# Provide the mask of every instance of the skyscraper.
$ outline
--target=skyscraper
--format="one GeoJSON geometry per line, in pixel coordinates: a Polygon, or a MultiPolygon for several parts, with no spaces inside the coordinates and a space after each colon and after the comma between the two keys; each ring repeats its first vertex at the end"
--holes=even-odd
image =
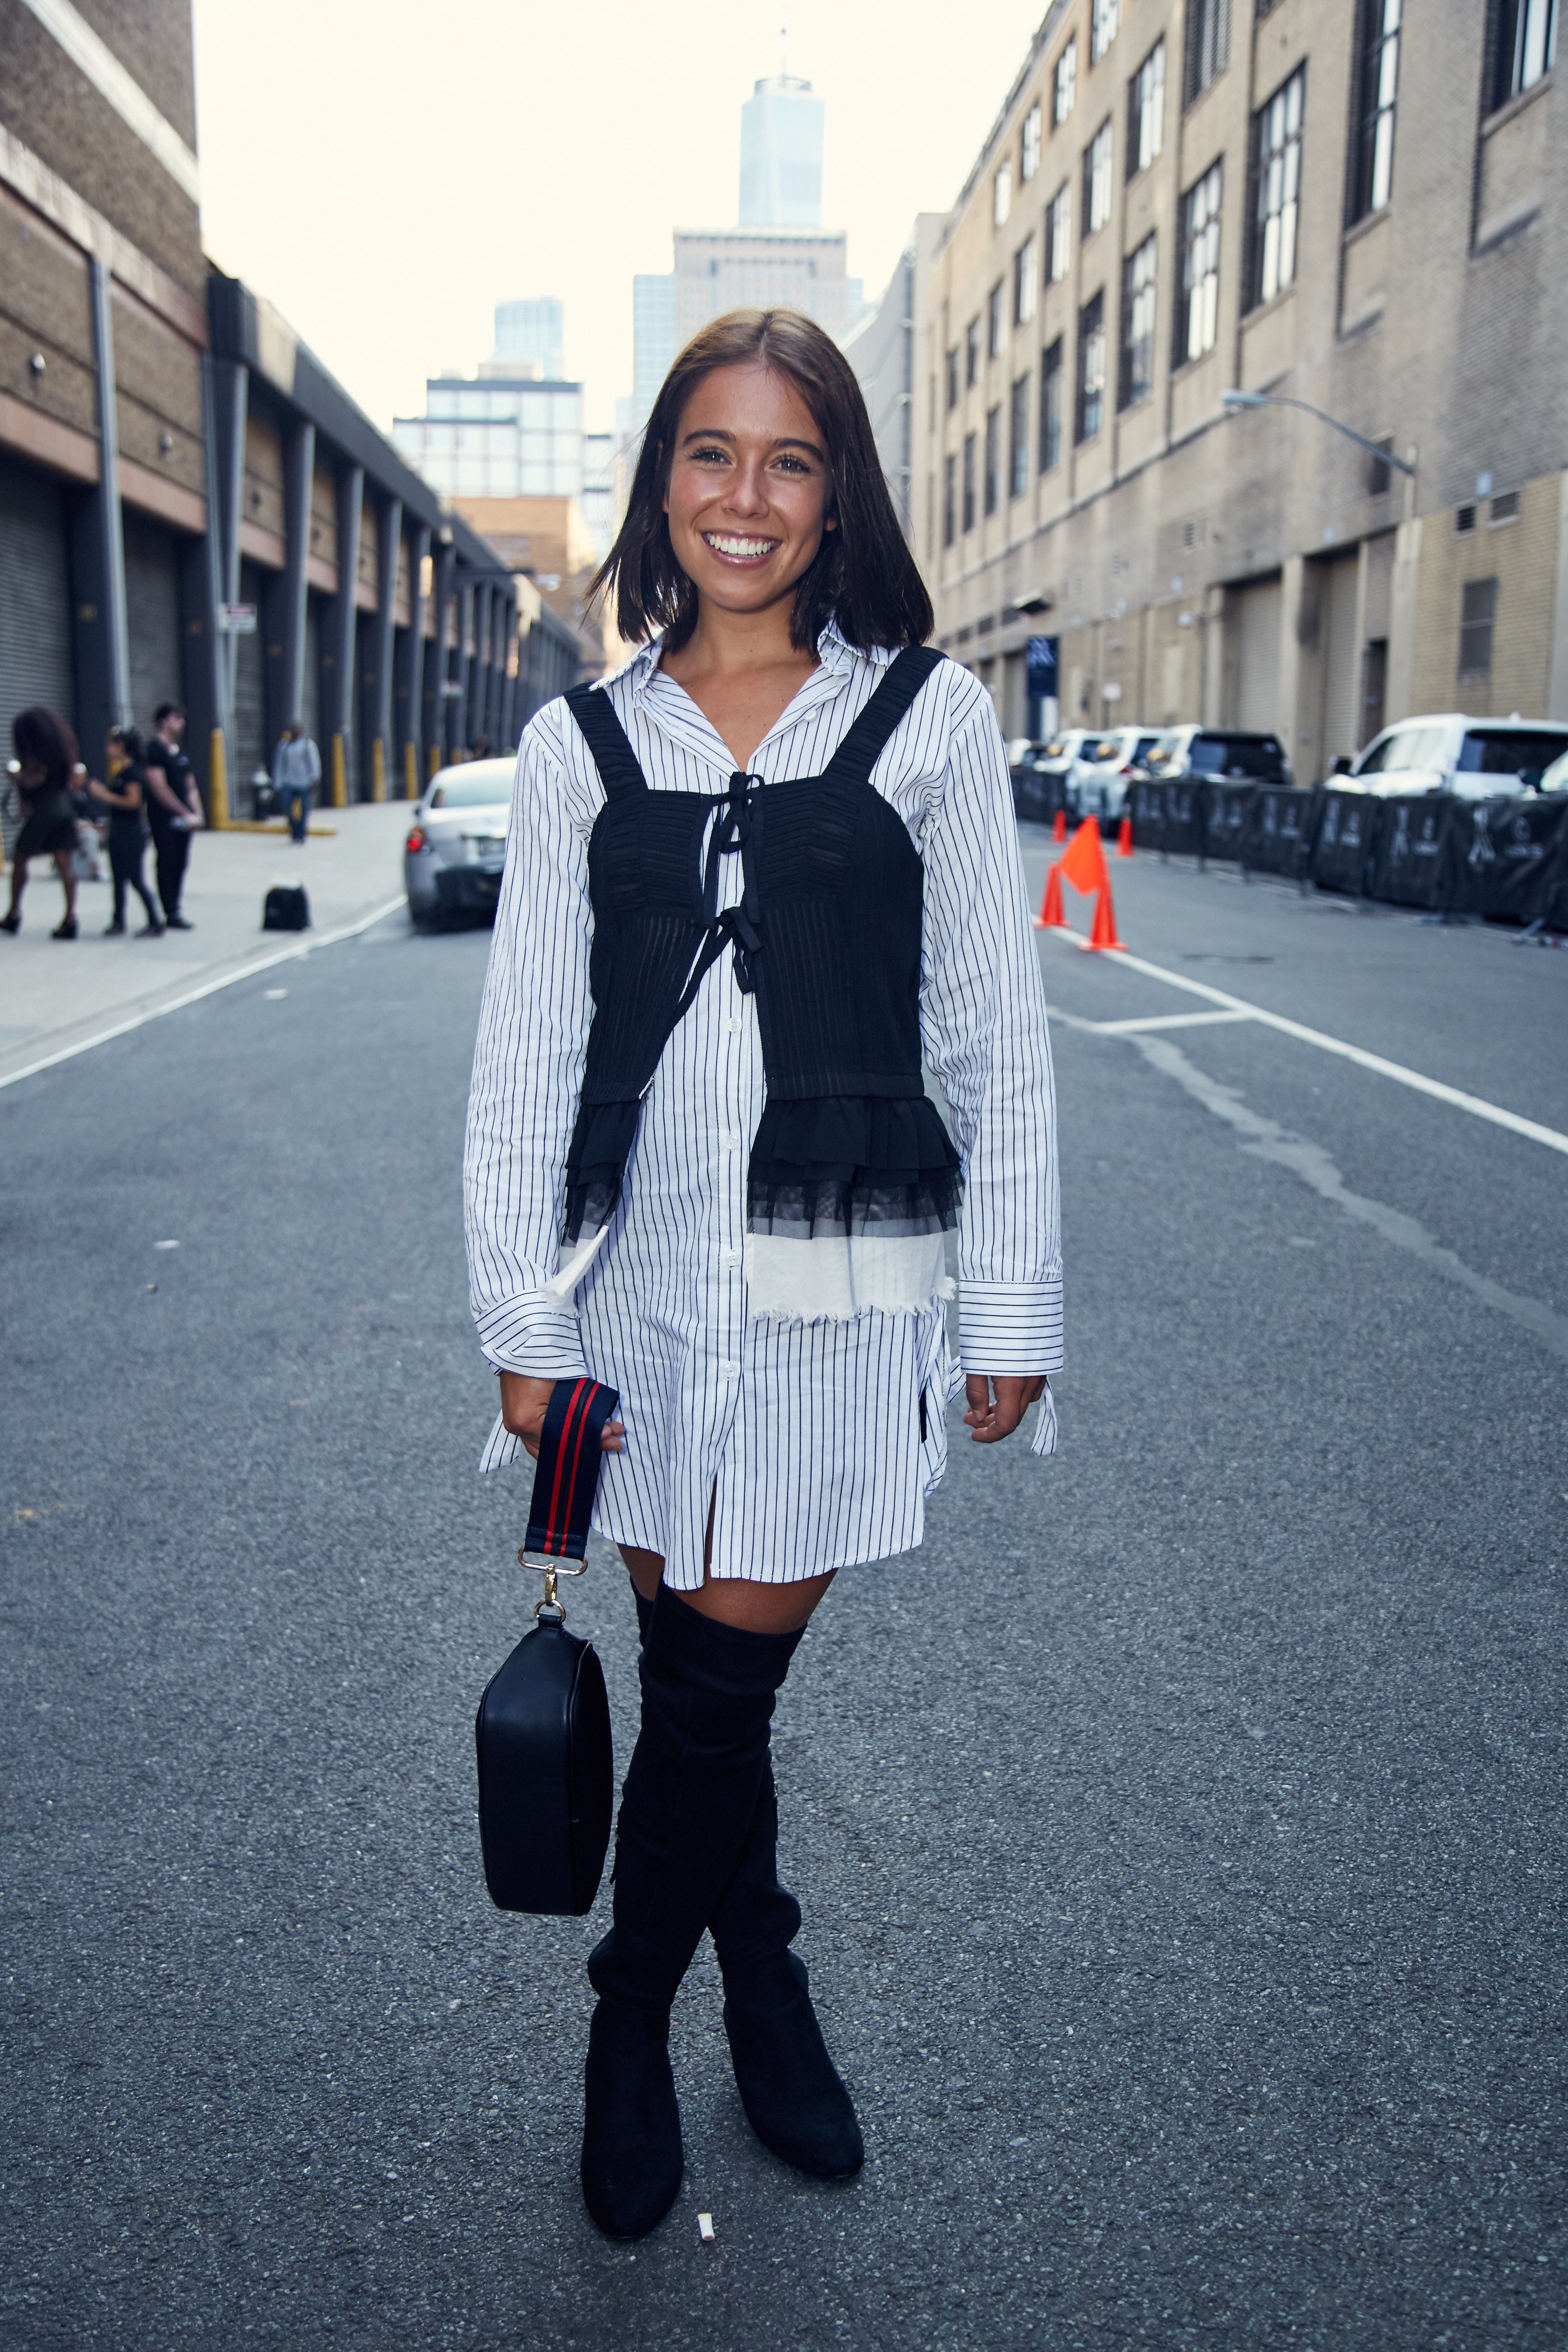
{"type": "Polygon", "coordinates": [[[837,340],[848,334],[863,309],[861,283],[847,277],[846,236],[820,227],[825,108],[805,79],[782,73],[756,81],[752,97],[742,105],[739,223],[734,228],[675,231],[673,273],[634,278],[635,426],[640,432],[677,351],[707,321],[736,308],[793,307],[816,319],[837,340]]]}
{"type": "Polygon", "coordinates": [[[757,80],[752,97],[742,106],[739,225],[744,227],[816,227],[820,226],[825,108],[807,80],[782,74],[757,80]]]}
{"type": "Polygon", "coordinates": [[[563,379],[563,303],[552,297],[503,302],[495,306],[495,360],[536,364],[542,379],[551,382],[563,379]]]}

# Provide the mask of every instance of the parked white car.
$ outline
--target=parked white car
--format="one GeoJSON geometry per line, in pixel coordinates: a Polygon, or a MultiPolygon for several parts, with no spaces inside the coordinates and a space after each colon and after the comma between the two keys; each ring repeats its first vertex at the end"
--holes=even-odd
{"type": "MultiPolygon", "coordinates": [[[[1445,792],[1477,800],[1533,788],[1547,789],[1546,774],[1561,768],[1568,750],[1568,725],[1510,718],[1483,719],[1461,713],[1430,713],[1399,722],[1384,730],[1342,772],[1329,780],[1339,788],[1358,788],[1383,797],[1445,792]]],[[[1568,789],[1568,771],[1550,789],[1568,789]]]]}
{"type": "Polygon", "coordinates": [[[417,925],[434,925],[445,916],[467,913],[493,915],[504,866],[509,816],[515,762],[508,758],[477,761],[442,769],[430,782],[415,809],[405,848],[404,871],[411,919],[417,925]]]}
{"type": "Polygon", "coordinates": [[[1135,772],[1143,772],[1151,751],[1163,736],[1161,729],[1131,725],[1085,736],[1075,763],[1072,781],[1079,815],[1099,817],[1103,831],[1114,827],[1121,820],[1129,786],[1135,772]]]}

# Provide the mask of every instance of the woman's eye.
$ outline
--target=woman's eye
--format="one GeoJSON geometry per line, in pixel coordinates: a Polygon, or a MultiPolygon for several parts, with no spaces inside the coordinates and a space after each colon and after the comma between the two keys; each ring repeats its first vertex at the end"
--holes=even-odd
{"type": "Polygon", "coordinates": [[[725,461],[726,454],[721,448],[716,446],[708,448],[700,448],[691,453],[693,462],[702,463],[712,461],[721,463],[725,461]]]}

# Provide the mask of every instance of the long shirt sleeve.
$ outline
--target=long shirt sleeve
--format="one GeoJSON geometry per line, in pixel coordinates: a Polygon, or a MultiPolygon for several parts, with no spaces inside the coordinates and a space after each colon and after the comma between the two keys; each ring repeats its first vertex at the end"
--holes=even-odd
{"type": "Polygon", "coordinates": [[[580,1093],[592,1008],[588,973],[592,923],[588,888],[587,838],[595,811],[567,776],[553,746],[562,716],[558,705],[529,729],[520,755],[511,807],[507,863],[498,908],[476,1045],[465,1148],[465,1195],[471,1305],[481,1349],[492,1366],[546,1379],[578,1375],[585,1368],[575,1309],[542,1295],[557,1268],[566,1154],[580,1093]]]}
{"type": "Polygon", "coordinates": [[[951,1106],[966,1181],[958,1253],[961,1359],[965,1371],[1026,1376],[1059,1370],[1063,1360],[1063,1299],[1054,1086],[1043,984],[1026,899],[1005,750],[990,697],[979,692],[973,711],[953,729],[942,799],[925,836],[925,942],[921,1017],[925,1055],[951,1106]]]}

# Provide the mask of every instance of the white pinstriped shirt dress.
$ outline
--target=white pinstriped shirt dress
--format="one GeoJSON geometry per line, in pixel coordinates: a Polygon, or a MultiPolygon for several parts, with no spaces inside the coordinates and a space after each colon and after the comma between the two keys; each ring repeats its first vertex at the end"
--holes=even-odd
{"type": "MultiPolygon", "coordinates": [[[[803,1319],[748,1307],[745,1178],[765,1085],[754,998],[740,992],[728,951],[712,967],[659,1060],[606,1239],[570,1298],[547,1289],[561,1265],[564,1168],[590,1030],[588,838],[605,795],[585,741],[562,700],[537,715],[520,747],[507,859],[479,1027],[464,1161],[471,1307],[489,1362],[542,1379],[589,1372],[620,1391],[626,1451],[605,1457],[594,1524],[608,1538],[661,1554],[673,1588],[700,1587],[710,1500],[714,1497],[712,1574],[784,1582],[896,1553],[921,1540],[924,1500],[946,1467],[945,1404],[965,1371],[1029,1376],[1061,1366],[1062,1306],[1055,1102],[1042,982],[1024,895],[1005,757],[990,697],[970,672],[943,661],[922,688],[871,772],[871,783],[902,816],[925,864],[921,1026],[924,1056],[949,1107],[966,1180],[957,1244],[960,1363],[950,1362],[945,1300],[803,1319]]],[[[652,790],[724,792],[734,762],[711,724],[659,664],[657,640],[605,687],[652,790]]],[[[891,652],[857,653],[828,625],[815,671],[752,757],[751,772],[773,782],[819,774],[886,672],[891,652]]],[[[500,1467],[520,1450],[497,1421],[480,1466],[500,1467]]],[[[1054,1450],[1056,1415],[1047,1391],[1033,1439],[1036,1453],[1054,1450]]],[[[725,857],[721,907],[739,899],[741,859],[725,857]]]]}

